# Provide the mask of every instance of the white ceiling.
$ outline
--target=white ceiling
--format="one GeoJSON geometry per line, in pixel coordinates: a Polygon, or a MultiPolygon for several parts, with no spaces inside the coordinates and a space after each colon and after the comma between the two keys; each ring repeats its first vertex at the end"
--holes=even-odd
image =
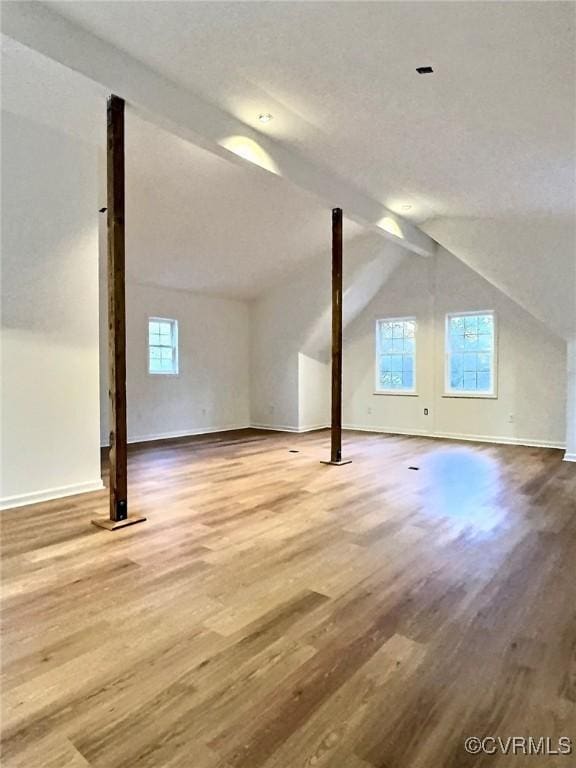
{"type": "Polygon", "coordinates": [[[75,2],[47,2],[57,11],[255,127],[293,146],[316,162],[325,165],[395,211],[405,202],[413,203],[411,215],[417,222],[436,216],[482,216],[563,214],[574,209],[574,150],[575,4],[564,2],[232,2],[75,2]],[[255,118],[262,111],[271,112],[275,119],[263,128],[255,118]],[[416,75],[415,66],[432,64],[434,75],[416,75]]]}
{"type": "Polygon", "coordinates": [[[31,119],[39,123],[73,135],[89,143],[105,146],[106,136],[106,126],[105,115],[107,92],[101,87],[69,69],[1,34],[1,101],[2,109],[31,119]]]}
{"type": "MultiPolygon", "coordinates": [[[[250,165],[232,163],[171,134],[126,111],[126,199],[127,271],[129,279],[168,287],[244,299],[254,298],[310,259],[330,249],[331,210],[285,180],[250,165]]],[[[2,108],[102,147],[105,143],[106,92],[84,77],[3,36],[2,41],[2,108]]],[[[349,243],[363,232],[359,226],[345,219],[345,239],[349,243]]],[[[106,202],[103,183],[101,201],[95,201],[95,210],[106,202]]],[[[102,182],[105,173],[103,152],[101,154],[102,182]]]]}
{"type": "MultiPolygon", "coordinates": [[[[200,96],[335,173],[390,208],[425,225],[425,230],[524,306],[538,306],[537,317],[553,316],[556,330],[574,310],[574,234],[566,219],[575,215],[576,104],[575,3],[563,2],[240,2],[73,2],[46,3],[47,5],[200,96]],[[415,66],[431,64],[436,72],[430,76],[416,75],[415,66]],[[275,119],[263,127],[256,118],[260,112],[271,112],[275,119]],[[414,206],[408,214],[400,207],[406,202],[414,206]]],[[[255,297],[327,245],[329,213],[317,200],[284,180],[245,165],[232,164],[128,114],[128,263],[132,276],[143,281],[242,298],[255,297]]],[[[103,89],[73,71],[10,41],[4,53],[3,106],[96,142],[104,141],[103,89]]],[[[358,226],[347,223],[348,238],[361,234],[358,226]]]]}
{"type": "MultiPolygon", "coordinates": [[[[328,271],[331,236],[331,212],[308,194],[266,171],[235,164],[199,148],[129,113],[126,122],[126,223],[128,276],[134,279],[170,287],[240,298],[254,298],[310,259],[324,252],[328,271]]],[[[345,221],[345,238],[349,242],[362,233],[362,229],[351,221],[345,221]]]]}

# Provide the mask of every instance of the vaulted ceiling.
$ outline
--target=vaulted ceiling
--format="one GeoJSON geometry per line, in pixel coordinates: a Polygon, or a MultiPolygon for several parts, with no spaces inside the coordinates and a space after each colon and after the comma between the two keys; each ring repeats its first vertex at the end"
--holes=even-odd
{"type": "MultiPolygon", "coordinates": [[[[126,233],[128,278],[135,281],[241,299],[254,298],[321,253],[326,253],[326,268],[329,275],[330,208],[283,179],[251,165],[231,163],[148,122],[127,109],[126,120],[126,233]]],[[[106,91],[75,72],[13,41],[2,38],[2,108],[94,144],[100,152],[101,199],[94,204],[95,223],[98,218],[97,208],[105,205],[105,164],[106,91]]],[[[361,236],[362,228],[346,219],[344,231],[348,246],[361,236]]]]}
{"type": "MultiPolygon", "coordinates": [[[[365,195],[412,220],[499,287],[565,336],[576,324],[575,205],[576,103],[574,89],[576,73],[575,3],[563,2],[216,2],[75,2],[43,4],[214,106],[340,178],[365,195]],[[432,65],[434,74],[420,75],[414,70],[420,65],[432,65]],[[257,115],[270,112],[274,119],[262,126],[257,115]]],[[[143,235],[134,248],[142,260],[144,279],[246,298],[257,295],[323,247],[329,206],[292,185],[257,169],[235,166],[130,115],[132,185],[132,219],[143,235]]],[[[104,90],[62,66],[56,77],[71,113],[70,124],[81,130],[82,120],[72,107],[80,77],[100,115],[104,90]],[[73,89],[62,72],[75,79],[73,89]]],[[[37,78],[28,73],[28,91],[39,112],[51,111],[47,79],[52,63],[37,78]]],[[[361,228],[349,223],[349,238],[359,236],[361,228]]],[[[84,136],[98,134],[91,117],[84,136]]],[[[18,83],[28,64],[14,78],[18,83]]],[[[93,113],[84,101],[85,115],[93,113]]]]}
{"type": "Polygon", "coordinates": [[[576,74],[574,4],[563,2],[240,2],[75,2],[46,3],[51,7],[180,84],[265,132],[294,146],[310,158],[344,176],[368,194],[394,208],[406,202],[414,205],[409,215],[419,220],[436,216],[490,216],[572,212],[574,204],[574,79],[576,74]],[[260,112],[273,113],[274,120],[262,127],[256,119],[260,112]],[[414,69],[421,65],[432,65],[434,74],[418,75],[414,69]]]}

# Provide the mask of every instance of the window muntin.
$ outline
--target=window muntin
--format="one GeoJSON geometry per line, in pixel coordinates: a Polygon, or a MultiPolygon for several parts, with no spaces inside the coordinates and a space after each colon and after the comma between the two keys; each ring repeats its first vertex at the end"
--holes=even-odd
{"type": "Polygon", "coordinates": [[[416,322],[415,318],[379,319],[376,324],[376,391],[394,393],[415,393],[416,380],[415,375],[415,368],[416,322]]]}
{"type": "Polygon", "coordinates": [[[149,318],[148,325],[148,370],[150,374],[164,374],[173,375],[178,374],[178,325],[176,320],[163,318],[149,318]]]}
{"type": "Polygon", "coordinates": [[[445,390],[447,394],[477,396],[495,396],[496,386],[495,319],[493,311],[449,314],[446,318],[446,359],[445,390]]]}

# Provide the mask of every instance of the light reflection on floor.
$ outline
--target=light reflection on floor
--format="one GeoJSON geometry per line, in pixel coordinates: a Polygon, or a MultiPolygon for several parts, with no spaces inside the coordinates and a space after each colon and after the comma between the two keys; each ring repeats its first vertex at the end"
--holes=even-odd
{"type": "Polygon", "coordinates": [[[492,531],[503,522],[506,512],[498,502],[498,497],[502,490],[499,463],[489,456],[466,447],[451,447],[440,451],[436,451],[423,459],[420,464],[423,483],[424,511],[427,515],[444,517],[461,529],[468,527],[487,533],[492,531]]]}

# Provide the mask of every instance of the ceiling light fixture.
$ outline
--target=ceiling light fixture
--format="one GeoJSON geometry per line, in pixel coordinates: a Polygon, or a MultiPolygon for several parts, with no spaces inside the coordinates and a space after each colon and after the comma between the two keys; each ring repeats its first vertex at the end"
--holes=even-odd
{"type": "Polygon", "coordinates": [[[269,122],[273,119],[273,116],[269,113],[262,113],[258,115],[258,119],[261,123],[265,124],[269,122]]]}
{"type": "Polygon", "coordinates": [[[417,67],[416,70],[418,74],[428,74],[433,73],[433,68],[430,66],[420,66],[422,67],[417,67]]]}
{"type": "Polygon", "coordinates": [[[401,206],[401,210],[404,211],[409,211],[412,209],[412,205],[410,204],[405,204],[401,206]]]}

